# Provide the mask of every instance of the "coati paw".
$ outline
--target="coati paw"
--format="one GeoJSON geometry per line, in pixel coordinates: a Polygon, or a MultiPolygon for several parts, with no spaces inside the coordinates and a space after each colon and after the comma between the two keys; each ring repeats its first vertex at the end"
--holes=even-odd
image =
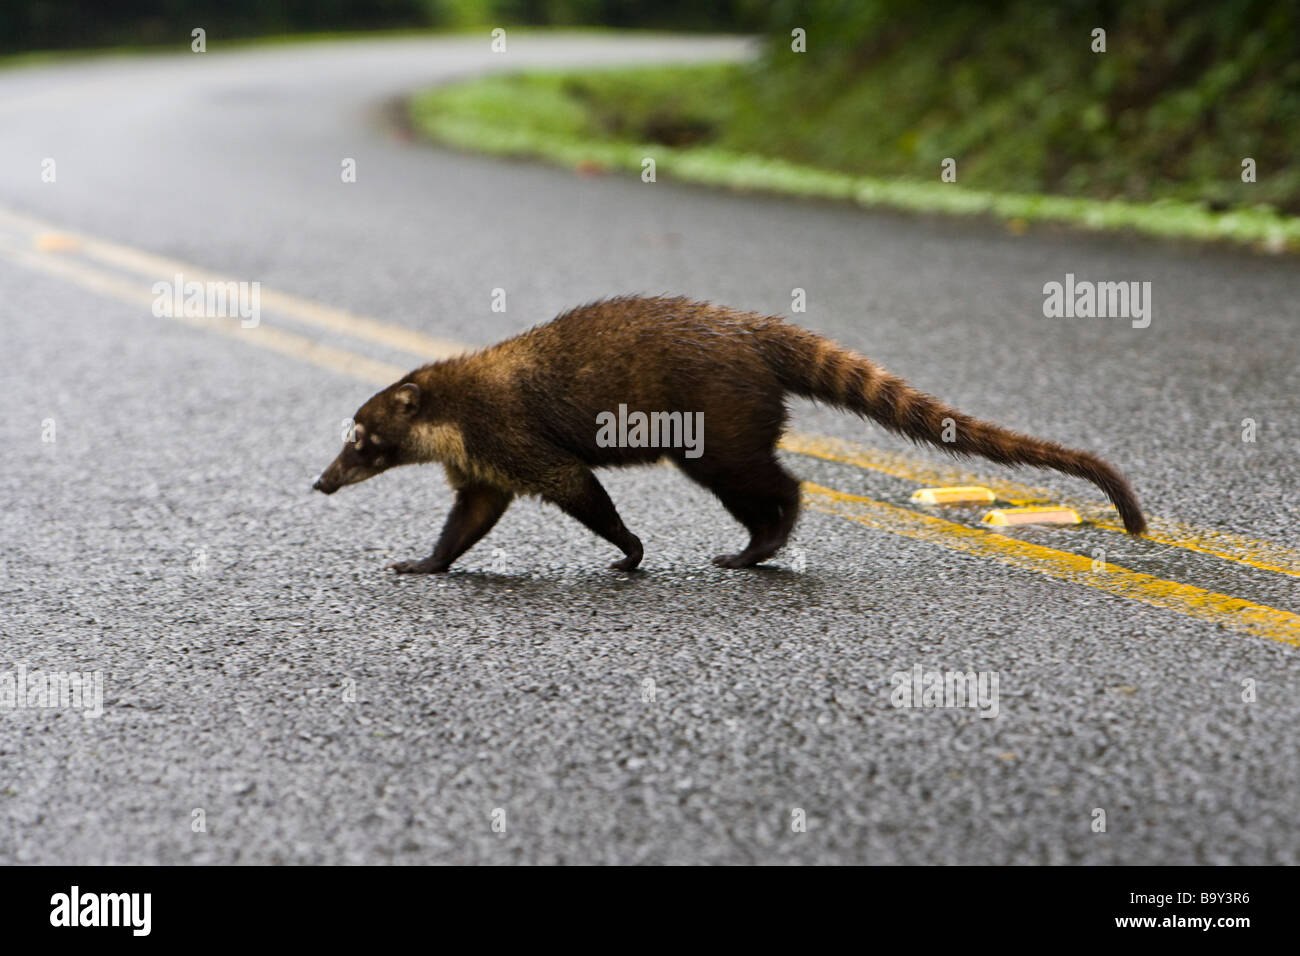
{"type": "Polygon", "coordinates": [[[609,569],[619,571],[632,571],[637,567],[642,559],[642,553],[637,553],[626,557],[608,565],[609,569]]]}
{"type": "Polygon", "coordinates": [[[712,563],[717,566],[730,569],[735,569],[754,566],[758,562],[739,553],[737,554],[720,554],[713,557],[712,563]]]}
{"type": "Polygon", "coordinates": [[[443,562],[435,561],[431,556],[420,560],[395,562],[387,567],[399,574],[418,574],[441,573],[448,571],[449,565],[443,562]]]}

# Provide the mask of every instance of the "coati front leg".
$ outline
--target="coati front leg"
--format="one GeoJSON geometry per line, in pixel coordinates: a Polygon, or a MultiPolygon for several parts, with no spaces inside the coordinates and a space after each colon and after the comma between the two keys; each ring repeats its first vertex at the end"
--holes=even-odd
{"type": "Polygon", "coordinates": [[[455,502],[431,555],[421,560],[397,562],[388,567],[400,574],[440,573],[447,571],[452,563],[490,531],[507,509],[513,497],[511,492],[485,484],[474,483],[458,486],[455,502]]]}
{"type": "Polygon", "coordinates": [[[591,471],[583,469],[574,472],[543,492],[542,497],[557,506],[591,530],[620,548],[626,557],[609,565],[612,570],[630,571],[636,568],[643,556],[643,548],[639,539],[626,528],[607,493],[591,471]]]}

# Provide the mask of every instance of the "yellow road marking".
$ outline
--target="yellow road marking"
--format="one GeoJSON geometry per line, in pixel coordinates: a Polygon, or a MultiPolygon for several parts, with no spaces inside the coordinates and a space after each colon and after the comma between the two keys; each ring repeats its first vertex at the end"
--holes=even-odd
{"type": "Polygon", "coordinates": [[[1238,631],[1300,647],[1300,615],[1180,583],[1174,582],[1106,563],[1104,571],[1094,571],[1091,559],[944,520],[937,517],[805,482],[803,488],[805,502],[815,510],[851,520],[870,528],[937,545],[1025,570],[1095,588],[1115,595],[1238,631]]]}
{"type": "MultiPolygon", "coordinates": [[[[1123,528],[1109,504],[1059,495],[1044,488],[972,474],[954,466],[933,463],[906,455],[868,448],[849,441],[788,431],[780,446],[790,452],[876,471],[905,480],[938,485],[983,485],[992,489],[1000,498],[1018,506],[1049,503],[1070,507],[1097,526],[1122,532],[1123,528]]],[[[1300,553],[1279,544],[1148,515],[1149,529],[1146,537],[1152,541],[1210,555],[1258,569],[1300,577],[1300,553]]]]}
{"type": "Polygon", "coordinates": [[[1080,524],[1079,515],[1073,509],[1044,507],[1015,507],[1017,508],[993,509],[985,514],[982,521],[991,525],[1002,526],[1031,523],[1080,524]]]}
{"type": "Polygon", "coordinates": [[[65,234],[55,233],[45,233],[36,237],[35,246],[42,251],[75,251],[79,246],[78,240],[74,237],[65,234]]]}
{"type": "MultiPolygon", "coordinates": [[[[349,351],[322,344],[302,336],[263,324],[247,329],[232,319],[180,317],[152,319],[158,322],[180,322],[202,330],[249,342],[254,345],[380,386],[387,385],[405,375],[409,369],[373,360],[349,351]]],[[[0,244],[0,250],[12,260],[29,267],[69,281],[82,287],[139,307],[150,315],[155,297],[149,287],[54,254],[31,252],[0,244]]]]}
{"type": "Polygon", "coordinates": [[[992,503],[996,497],[991,490],[981,486],[949,486],[918,489],[910,496],[910,500],[919,504],[932,505],[963,503],[992,503]]]}
{"type": "MultiPolygon", "coordinates": [[[[1010,480],[989,479],[954,466],[939,464],[914,456],[874,449],[849,441],[791,431],[784,436],[780,447],[790,452],[872,470],[925,485],[983,485],[991,488],[1000,498],[1018,506],[1051,503],[1073,508],[1086,520],[1109,530],[1124,530],[1109,503],[1058,495],[1047,489],[1010,480]]],[[[399,349],[430,360],[468,352],[470,346],[435,337],[264,288],[260,299],[266,307],[303,322],[358,339],[399,349]]],[[[1148,540],[1220,558],[1261,570],[1300,577],[1300,553],[1282,545],[1216,529],[1208,529],[1173,520],[1149,516],[1148,540]]],[[[79,242],[79,252],[95,259],[158,280],[178,273],[198,281],[230,281],[197,266],[64,230],[27,216],[0,208],[0,224],[7,224],[40,236],[55,233],[79,242]]]]}
{"type": "MultiPolygon", "coordinates": [[[[1022,505],[1052,501],[1070,506],[1101,527],[1122,530],[1108,504],[1064,498],[1048,490],[1011,481],[987,479],[955,468],[892,452],[881,451],[838,439],[789,431],[780,446],[790,452],[874,470],[903,479],[931,485],[986,485],[1011,504],[1022,505]]],[[[437,338],[286,294],[262,289],[261,301],[266,307],[308,324],[431,359],[464,353],[472,347],[437,338]]],[[[185,322],[200,328],[239,338],[283,354],[381,386],[401,378],[409,369],[381,362],[264,325],[249,330],[219,319],[163,319],[185,322]]],[[[1258,569],[1300,577],[1300,554],[1281,545],[1151,517],[1149,539],[1239,563],[1258,569]]],[[[76,252],[157,281],[181,273],[187,280],[225,282],[231,279],[182,262],[54,227],[28,216],[0,209],[0,225],[8,224],[37,236],[56,232],[77,242],[76,252]]],[[[134,304],[153,305],[151,292],[111,274],[90,267],[68,256],[5,248],[12,259],[134,304]]],[[[1084,562],[1091,569],[1090,559],[1053,551],[1084,562]]],[[[951,522],[941,522],[946,527],[965,527],[951,522]]]]}
{"type": "MultiPolygon", "coordinates": [[[[427,360],[447,358],[469,351],[471,347],[320,304],[289,294],[260,287],[260,303],[262,307],[310,325],[422,356],[427,360]]],[[[155,281],[170,281],[179,273],[187,281],[226,283],[234,280],[191,264],[66,230],[54,230],[40,221],[18,213],[0,209],[0,223],[34,234],[34,244],[41,249],[50,248],[48,236],[57,235],[61,251],[74,251],[86,257],[148,278],[151,284],[155,281]]]]}

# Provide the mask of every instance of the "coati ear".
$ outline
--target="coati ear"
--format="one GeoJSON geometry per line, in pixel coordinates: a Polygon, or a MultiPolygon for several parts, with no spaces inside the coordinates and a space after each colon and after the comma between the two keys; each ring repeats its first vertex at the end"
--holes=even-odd
{"type": "Polygon", "coordinates": [[[420,387],[414,383],[405,383],[394,392],[394,397],[399,411],[406,414],[412,414],[418,409],[420,401],[420,387]]]}

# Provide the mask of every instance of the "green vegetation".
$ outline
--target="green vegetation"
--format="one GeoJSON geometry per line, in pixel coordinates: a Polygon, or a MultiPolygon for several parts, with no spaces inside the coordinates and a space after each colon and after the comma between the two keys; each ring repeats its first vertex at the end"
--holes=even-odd
{"type": "Polygon", "coordinates": [[[1269,203],[1290,214],[1300,214],[1300,5],[1274,0],[1236,0],[1230,4],[1164,0],[1107,4],[1021,0],[992,6],[815,0],[804,5],[809,52],[791,53],[788,30],[773,25],[766,55],[745,84],[719,145],[846,172],[891,178],[934,179],[941,157],[957,157],[960,181],[971,188],[1138,200],[1179,199],[1219,205],[1269,203]],[[1243,156],[1257,160],[1260,181],[1247,185],[1239,179],[1243,156]],[[1093,29],[1105,28],[1106,52],[1093,53],[1093,29]]]}
{"type": "Polygon", "coordinates": [[[639,171],[643,157],[654,156],[659,175],[704,183],[853,200],[926,212],[989,214],[1015,221],[1049,220],[1168,236],[1233,240],[1279,250],[1300,245],[1300,6],[1252,0],[1226,5],[1163,0],[1108,6],[1067,0],[1052,4],[1023,0],[992,5],[812,0],[771,5],[766,14],[767,46],[759,60],[747,65],[520,75],[490,78],[419,95],[411,104],[417,125],[439,141],[471,149],[639,171]],[[950,156],[957,162],[957,183],[940,183],[940,162],[950,156]],[[807,53],[792,52],[790,30],[806,29],[807,53]],[[1257,183],[1241,182],[1242,159],[1256,161],[1257,183]],[[1096,26],[1106,29],[1106,52],[1092,51],[1096,26]]]}
{"type": "Polygon", "coordinates": [[[1046,220],[1099,229],[1132,229],[1150,235],[1257,243],[1272,251],[1300,248],[1300,218],[1284,216],[1263,205],[1217,211],[1205,204],[1168,199],[1144,202],[977,190],[964,185],[902,180],[863,176],[709,144],[705,134],[728,101],[711,93],[742,79],[738,71],[728,67],[715,67],[599,73],[533,73],[492,77],[421,93],[411,101],[416,126],[437,141],[457,147],[502,155],[534,157],[581,168],[640,171],[644,157],[654,157],[657,175],[696,183],[809,197],[841,199],[926,213],[994,215],[1014,225],[1046,220]],[[658,98],[645,90],[670,87],[673,95],[658,98]]]}

